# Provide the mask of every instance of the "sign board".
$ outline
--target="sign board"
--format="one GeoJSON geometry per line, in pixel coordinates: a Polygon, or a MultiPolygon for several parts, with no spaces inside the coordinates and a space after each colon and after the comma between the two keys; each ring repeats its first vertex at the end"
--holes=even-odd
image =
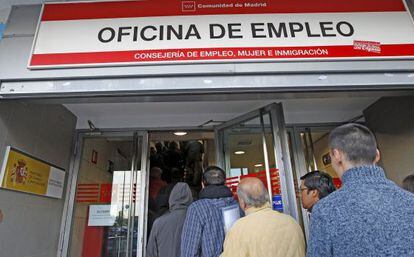
{"type": "Polygon", "coordinates": [[[45,162],[28,154],[8,146],[5,155],[0,175],[0,185],[2,188],[24,192],[39,195],[61,199],[62,197],[65,178],[65,171],[62,169],[45,162]]]}
{"type": "Polygon", "coordinates": [[[115,224],[116,218],[116,206],[106,205],[90,205],[89,208],[88,226],[112,226],[115,224]]]}
{"type": "Polygon", "coordinates": [[[61,3],[44,3],[28,68],[99,66],[176,63],[261,61],[367,59],[390,58],[412,58],[414,54],[414,24],[403,0],[331,0],[328,5],[325,0],[295,0],[291,1],[257,0],[197,0],[193,1],[175,0],[120,1],[61,3]]]}
{"type": "Polygon", "coordinates": [[[274,195],[272,198],[272,199],[273,210],[280,211],[278,212],[283,212],[283,207],[282,196],[280,195],[274,195]]]}
{"type": "Polygon", "coordinates": [[[224,207],[220,210],[222,210],[224,229],[226,234],[231,228],[234,224],[240,217],[240,212],[238,203],[230,206],[224,207]]]}

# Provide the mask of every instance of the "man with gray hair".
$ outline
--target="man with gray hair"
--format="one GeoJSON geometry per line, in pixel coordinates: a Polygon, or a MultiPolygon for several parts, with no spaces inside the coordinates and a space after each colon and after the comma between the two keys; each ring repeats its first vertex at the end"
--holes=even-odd
{"type": "Polygon", "coordinates": [[[336,128],[330,134],[330,154],[333,168],[341,179],[343,184],[341,189],[320,200],[313,208],[310,230],[310,238],[307,255],[311,257],[355,256],[374,257],[390,256],[399,257],[414,257],[414,195],[400,188],[393,182],[387,179],[382,168],[376,165],[380,158],[375,137],[371,131],[363,125],[350,123],[336,128]]]}
{"type": "Polygon", "coordinates": [[[236,221],[226,236],[224,247],[224,251],[220,257],[246,257],[250,256],[271,257],[305,257],[305,245],[303,233],[300,227],[292,217],[272,210],[270,206],[268,193],[262,182],[257,178],[250,177],[242,180],[238,187],[239,206],[245,211],[246,216],[236,221]]]}

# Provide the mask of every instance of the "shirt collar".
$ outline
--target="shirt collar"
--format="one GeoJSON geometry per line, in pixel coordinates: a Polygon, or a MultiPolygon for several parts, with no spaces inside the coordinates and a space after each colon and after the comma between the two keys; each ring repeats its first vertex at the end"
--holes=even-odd
{"type": "Polygon", "coordinates": [[[266,204],[260,207],[250,207],[245,210],[245,212],[246,216],[259,211],[266,209],[270,209],[270,205],[271,204],[267,203],[266,204]]]}
{"type": "Polygon", "coordinates": [[[382,168],[378,166],[374,165],[369,165],[365,166],[355,167],[348,170],[344,173],[342,177],[342,181],[344,185],[349,184],[357,183],[361,184],[372,183],[377,183],[386,179],[385,174],[382,168]]]}

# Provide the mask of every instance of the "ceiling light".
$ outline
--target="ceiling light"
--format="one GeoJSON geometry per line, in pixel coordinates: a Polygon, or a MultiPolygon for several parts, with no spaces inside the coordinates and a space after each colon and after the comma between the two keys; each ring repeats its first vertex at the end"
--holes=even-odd
{"type": "Polygon", "coordinates": [[[184,131],[180,132],[182,131],[178,132],[174,132],[174,135],[179,136],[183,136],[187,135],[187,132],[182,132],[184,131]]]}
{"type": "Polygon", "coordinates": [[[253,165],[256,167],[262,167],[264,165],[260,163],[258,164],[253,165]]]}
{"type": "Polygon", "coordinates": [[[234,154],[239,155],[245,154],[245,151],[235,151],[234,154]]]}

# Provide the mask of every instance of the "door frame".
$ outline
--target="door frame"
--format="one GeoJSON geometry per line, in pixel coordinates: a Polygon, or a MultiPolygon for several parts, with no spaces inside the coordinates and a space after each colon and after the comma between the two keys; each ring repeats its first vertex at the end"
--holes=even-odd
{"type": "MultiPolygon", "coordinates": [[[[215,127],[216,151],[216,159],[219,166],[224,167],[229,163],[226,159],[224,136],[224,130],[245,121],[251,120],[256,117],[260,118],[262,127],[263,129],[263,115],[269,114],[271,127],[273,138],[273,142],[275,165],[279,171],[282,199],[284,207],[283,211],[297,220],[299,219],[298,208],[296,202],[296,197],[292,167],[290,161],[290,157],[288,140],[285,123],[282,103],[274,103],[252,111],[237,117],[215,127]]],[[[262,138],[267,181],[270,186],[270,169],[267,157],[268,156],[264,131],[262,131],[262,138]]],[[[271,188],[268,193],[271,195],[271,188]]],[[[269,201],[273,201],[271,197],[269,201]]]]}
{"type": "MultiPolygon", "coordinates": [[[[311,123],[307,124],[296,124],[287,126],[287,132],[289,132],[291,136],[292,144],[292,154],[296,177],[295,177],[298,187],[301,183],[301,177],[309,172],[305,156],[303,149],[301,138],[301,133],[305,133],[307,129],[310,129],[310,132],[315,131],[329,131],[342,124],[343,123],[326,123],[320,124],[311,123]]],[[[301,204],[297,207],[300,207],[303,224],[303,227],[306,239],[309,240],[309,226],[310,218],[309,214],[306,209],[304,209],[301,204]]],[[[301,193],[298,194],[299,200],[299,204],[301,201],[301,193]]]]}
{"type": "MultiPolygon", "coordinates": [[[[149,144],[148,143],[148,132],[143,130],[123,130],[119,131],[115,130],[93,132],[82,130],[77,130],[73,138],[73,149],[70,163],[70,167],[68,171],[68,178],[66,188],[64,206],[61,223],[57,256],[60,257],[68,257],[72,228],[76,191],[81,160],[83,152],[84,140],[87,138],[104,138],[110,136],[133,136],[133,158],[131,166],[132,175],[137,174],[136,180],[140,175],[142,183],[140,194],[142,198],[140,202],[140,217],[146,217],[148,196],[148,184],[149,176],[147,167],[148,163],[149,144]],[[138,156],[138,137],[142,138],[142,149],[141,156],[138,156]],[[138,167],[137,160],[140,160],[141,165],[138,167]]],[[[144,244],[146,237],[146,219],[143,218],[139,220],[139,233],[140,237],[137,238],[137,257],[143,257],[145,249],[144,244]]],[[[127,257],[132,256],[132,253],[127,246],[127,257]]],[[[131,229],[131,221],[129,216],[128,224],[131,229]]],[[[132,243],[132,239],[128,238],[128,245],[132,243]]],[[[132,194],[130,194],[130,203],[132,200],[132,194]]],[[[135,176],[131,176],[133,180],[135,176]]],[[[130,237],[130,232],[127,236],[130,237]]],[[[131,182],[131,188],[133,186],[131,182]]]]}

